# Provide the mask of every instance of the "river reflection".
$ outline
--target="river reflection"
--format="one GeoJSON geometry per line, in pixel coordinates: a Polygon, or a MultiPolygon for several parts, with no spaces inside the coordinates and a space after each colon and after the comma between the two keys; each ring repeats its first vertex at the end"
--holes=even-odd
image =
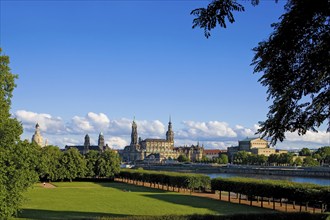
{"type": "Polygon", "coordinates": [[[265,175],[251,174],[231,173],[211,173],[206,175],[210,176],[212,178],[221,177],[225,178],[234,177],[246,177],[260,179],[265,179],[280,180],[284,180],[301,183],[311,183],[326,186],[330,186],[330,180],[328,179],[319,178],[301,177],[284,176],[272,175],[265,175]]]}

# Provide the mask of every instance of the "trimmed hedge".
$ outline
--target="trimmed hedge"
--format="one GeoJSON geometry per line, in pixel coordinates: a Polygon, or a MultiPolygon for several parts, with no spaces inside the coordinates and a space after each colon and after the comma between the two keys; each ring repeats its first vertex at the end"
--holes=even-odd
{"type": "Polygon", "coordinates": [[[136,181],[140,181],[145,183],[156,184],[160,184],[164,186],[169,186],[173,187],[190,189],[192,190],[197,189],[204,190],[210,188],[211,181],[210,177],[202,174],[189,174],[174,172],[166,172],[154,171],[140,170],[122,169],[116,177],[136,181]]]}
{"type": "Polygon", "coordinates": [[[248,178],[223,178],[219,177],[211,180],[211,188],[213,191],[217,190],[221,191],[225,191],[243,194],[249,197],[257,196],[278,199],[286,199],[289,201],[294,201],[306,204],[310,203],[315,204],[330,204],[330,186],[321,186],[313,184],[297,183],[287,181],[275,180],[263,180],[248,178]]]}

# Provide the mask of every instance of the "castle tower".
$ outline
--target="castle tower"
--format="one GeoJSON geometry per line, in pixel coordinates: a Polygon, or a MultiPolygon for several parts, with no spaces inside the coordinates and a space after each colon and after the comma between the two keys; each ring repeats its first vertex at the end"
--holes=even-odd
{"type": "Polygon", "coordinates": [[[131,145],[135,145],[138,144],[138,139],[137,126],[135,122],[135,120],[134,118],[132,125],[131,140],[131,145]]]}
{"type": "Polygon", "coordinates": [[[84,153],[88,153],[90,145],[90,138],[88,134],[85,135],[84,148],[84,153]]]}
{"type": "Polygon", "coordinates": [[[40,127],[38,123],[37,123],[35,127],[35,132],[33,136],[32,137],[32,143],[35,143],[40,146],[43,147],[43,139],[40,133],[40,127]]]}
{"type": "Polygon", "coordinates": [[[172,129],[171,116],[169,119],[168,127],[168,131],[166,133],[166,140],[170,142],[174,142],[174,133],[172,129]]]}
{"type": "Polygon", "coordinates": [[[105,145],[104,137],[102,131],[99,135],[98,141],[98,145],[101,150],[103,150],[103,149],[105,145]]]}

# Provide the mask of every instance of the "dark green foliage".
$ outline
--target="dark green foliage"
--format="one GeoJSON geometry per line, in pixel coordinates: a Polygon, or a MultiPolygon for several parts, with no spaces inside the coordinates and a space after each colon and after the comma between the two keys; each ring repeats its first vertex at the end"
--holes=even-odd
{"type": "Polygon", "coordinates": [[[38,166],[38,170],[39,176],[41,180],[55,181],[59,179],[60,179],[59,171],[61,167],[60,160],[63,154],[57,146],[53,146],[49,145],[50,146],[43,147],[40,151],[40,162],[38,166]]]}
{"type": "Polygon", "coordinates": [[[10,108],[13,89],[16,87],[15,82],[17,75],[11,74],[9,66],[9,57],[1,54],[1,47],[0,49],[0,219],[7,219],[16,214],[19,207],[23,199],[23,192],[25,192],[27,188],[37,181],[37,174],[35,171],[38,159],[37,155],[38,149],[33,145],[25,141],[24,142],[20,141],[20,136],[24,130],[21,125],[17,120],[10,117],[10,108]]]}
{"type": "Polygon", "coordinates": [[[85,177],[86,169],[86,162],[83,157],[76,148],[69,148],[71,149],[65,151],[61,156],[60,161],[60,167],[59,172],[60,170],[59,178],[63,180],[63,179],[67,179],[71,181],[76,178],[79,177],[85,177]]]}
{"type": "Polygon", "coordinates": [[[189,162],[190,161],[188,157],[184,155],[181,155],[176,159],[180,162],[189,162]]]}
{"type": "Polygon", "coordinates": [[[287,181],[271,180],[261,180],[249,178],[217,178],[211,180],[211,188],[214,192],[216,190],[233,192],[242,194],[250,196],[256,196],[272,198],[283,199],[287,199],[290,201],[296,201],[302,203],[311,202],[316,204],[317,203],[329,204],[330,188],[325,186],[321,186],[313,184],[309,184],[297,183],[287,181]]]}
{"type": "MultiPolygon", "coordinates": [[[[275,145],[278,140],[282,142],[285,138],[285,132],[298,132],[299,135],[303,135],[309,130],[316,131],[324,122],[328,123],[327,131],[330,132],[330,122],[329,124],[330,112],[329,106],[330,100],[330,76],[329,72],[330,54],[330,24],[330,5],[328,0],[288,0],[285,6],[286,11],[280,18],[280,22],[272,25],[274,31],[266,41],[260,42],[258,46],[253,49],[255,53],[252,63],[254,67],[254,73],[263,73],[259,81],[263,86],[267,87],[268,99],[274,102],[269,108],[266,121],[259,122],[260,128],[257,132],[263,136],[271,137],[271,144],[275,145]]],[[[244,11],[244,7],[235,0],[214,0],[205,8],[200,8],[194,10],[190,13],[198,17],[193,20],[193,28],[198,27],[203,28],[207,39],[210,35],[210,30],[214,28],[219,24],[222,27],[226,28],[225,19],[226,17],[230,23],[234,22],[233,11],[244,11]]],[[[250,0],[253,5],[258,4],[258,0],[250,0]]]]}
{"type": "Polygon", "coordinates": [[[302,148],[299,152],[299,156],[311,156],[312,153],[311,152],[309,148],[302,148]]]}
{"type": "Polygon", "coordinates": [[[0,146],[0,219],[6,219],[15,214],[22,203],[23,199],[23,192],[34,183],[38,180],[38,176],[35,170],[38,162],[37,153],[38,150],[35,145],[29,143],[25,141],[23,142],[20,141],[16,144],[11,145],[10,147],[6,147],[0,146]]]}
{"type": "Polygon", "coordinates": [[[210,31],[218,25],[222,27],[226,28],[226,20],[228,20],[232,24],[235,20],[232,11],[244,11],[244,7],[242,5],[235,1],[231,0],[215,0],[210,3],[207,7],[208,8],[199,8],[192,11],[191,14],[197,17],[193,21],[193,28],[198,27],[203,28],[205,37],[210,37],[210,31]]]}
{"type": "Polygon", "coordinates": [[[192,190],[196,189],[200,189],[204,190],[210,187],[210,177],[200,174],[188,174],[173,172],[164,172],[154,171],[138,170],[122,169],[116,177],[127,179],[145,182],[152,183],[159,183],[163,185],[166,185],[174,187],[190,189],[192,190]]]}
{"type": "Polygon", "coordinates": [[[101,177],[106,177],[110,178],[114,177],[115,174],[119,173],[120,169],[120,160],[118,154],[117,154],[113,151],[105,151],[100,154],[96,162],[95,171],[96,169],[96,176],[101,177]]]}
{"type": "MultiPolygon", "coordinates": [[[[267,87],[268,99],[272,99],[273,103],[267,116],[267,120],[260,123],[261,127],[258,132],[264,136],[272,137],[271,142],[275,145],[277,140],[284,141],[286,131],[292,132],[297,131],[299,135],[305,134],[307,130],[317,131],[316,129],[330,117],[329,105],[330,101],[330,81],[329,66],[330,60],[330,34],[329,16],[330,12],[328,0],[320,0],[316,2],[313,0],[290,0],[285,7],[287,12],[282,17],[281,22],[273,24],[274,30],[268,40],[259,43],[258,47],[254,48],[255,56],[252,64],[255,65],[254,73],[264,73],[259,80],[262,85],[267,87]]],[[[330,131],[330,124],[328,124],[328,131],[330,131]]]]}

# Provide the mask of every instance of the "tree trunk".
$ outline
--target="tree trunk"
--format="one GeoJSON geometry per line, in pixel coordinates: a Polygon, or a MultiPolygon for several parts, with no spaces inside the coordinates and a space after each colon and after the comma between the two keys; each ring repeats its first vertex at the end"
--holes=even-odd
{"type": "Polygon", "coordinates": [[[295,201],[293,201],[293,209],[295,209],[295,201]]]}
{"type": "Polygon", "coordinates": [[[230,192],[228,192],[228,200],[230,203],[230,192]]]}
{"type": "Polygon", "coordinates": [[[261,206],[263,209],[263,197],[261,197],[261,206]]]}
{"type": "Polygon", "coordinates": [[[273,210],[275,210],[275,199],[273,197],[273,210]]]}
{"type": "Polygon", "coordinates": [[[305,211],[308,211],[308,206],[309,202],[306,202],[305,211]]]}
{"type": "Polygon", "coordinates": [[[221,200],[221,189],[219,192],[219,200],[221,200]]]}
{"type": "Polygon", "coordinates": [[[239,194],[239,204],[241,204],[241,194],[239,194]]]}

